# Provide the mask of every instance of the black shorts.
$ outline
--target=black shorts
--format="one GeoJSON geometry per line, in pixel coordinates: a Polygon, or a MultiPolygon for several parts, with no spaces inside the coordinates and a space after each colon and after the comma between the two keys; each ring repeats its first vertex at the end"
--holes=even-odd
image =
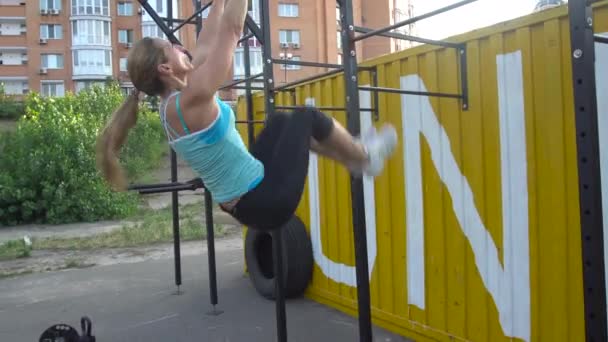
{"type": "Polygon", "coordinates": [[[250,228],[264,230],[274,230],[285,224],[293,215],[299,204],[303,193],[308,170],[311,137],[320,142],[325,140],[331,133],[334,123],[332,118],[321,112],[311,107],[302,107],[290,112],[277,112],[269,117],[265,127],[256,139],[250,150],[251,154],[263,163],[265,170],[264,179],[258,186],[243,196],[229,213],[242,224],[250,228]]]}

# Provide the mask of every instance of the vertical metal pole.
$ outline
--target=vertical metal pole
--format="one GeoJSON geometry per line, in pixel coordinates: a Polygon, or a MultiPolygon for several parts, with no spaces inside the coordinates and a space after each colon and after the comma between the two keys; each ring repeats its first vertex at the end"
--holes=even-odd
{"type": "Polygon", "coordinates": [[[467,59],[467,51],[466,44],[461,44],[463,45],[459,48],[457,50],[460,57],[460,67],[461,89],[462,99],[461,105],[463,110],[469,110],[468,82],[467,59]]]}
{"type": "Polygon", "coordinates": [[[283,236],[282,227],[274,230],[272,234],[273,255],[273,259],[275,282],[275,303],[276,309],[277,331],[277,338],[278,342],[287,342],[286,315],[285,305],[284,286],[283,256],[282,237],[283,236]]]}
{"type": "Polygon", "coordinates": [[[217,287],[216,266],[215,250],[214,241],[214,227],[212,203],[212,197],[210,192],[205,187],[205,212],[206,224],[207,238],[208,260],[209,273],[210,295],[210,299],[213,309],[209,314],[212,315],[218,315],[224,312],[215,308],[218,303],[217,287]]]}
{"type": "MultiPolygon", "coordinates": [[[[378,121],[379,119],[379,91],[378,93],[377,91],[373,93],[374,104],[373,113],[374,117],[374,121],[378,121]]],[[[377,69],[373,69],[371,72],[372,78],[372,83],[374,87],[378,87],[379,86],[378,81],[378,76],[377,69]]]]}
{"type": "MultiPolygon", "coordinates": [[[[275,113],[275,96],[274,86],[275,82],[273,74],[272,51],[272,43],[270,25],[270,9],[268,0],[260,0],[261,4],[261,21],[263,40],[264,81],[265,106],[267,118],[275,113]]],[[[286,316],[284,292],[283,280],[282,253],[282,232],[280,228],[274,231],[272,236],[273,244],[273,262],[275,270],[275,288],[276,294],[275,298],[278,342],[287,342],[286,316]]]]}
{"type": "Polygon", "coordinates": [[[568,1],[572,62],[572,69],[575,121],[576,121],[579,183],[580,218],[581,222],[583,273],[586,341],[607,341],[607,314],[604,253],[604,246],[601,185],[601,171],[600,166],[597,100],[596,96],[595,53],[592,8],[586,0],[572,0],[568,1]]]}
{"type": "MultiPolygon", "coordinates": [[[[172,194],[173,233],[174,245],[174,255],[176,284],[178,287],[177,294],[180,294],[180,285],[182,284],[181,267],[180,235],[179,212],[178,191],[173,191],[172,194]]],[[[177,161],[177,156],[174,150],[170,149],[171,159],[171,182],[178,182],[177,161]]],[[[169,20],[168,23],[169,28],[173,29],[172,14],[172,0],[167,0],[167,11],[169,20]]]]}
{"type": "MultiPolygon", "coordinates": [[[[255,138],[253,119],[253,100],[251,88],[252,82],[248,81],[246,83],[246,103],[248,135],[248,144],[250,148],[253,145],[255,138]]],[[[247,79],[251,76],[250,63],[250,53],[249,40],[243,41],[244,47],[243,55],[244,57],[245,78],[247,79]]],[[[246,36],[247,30],[245,27],[244,33],[246,36]]]]}
{"type": "Polygon", "coordinates": [[[267,117],[273,115],[275,110],[275,95],[274,86],[275,82],[273,73],[271,32],[270,27],[270,19],[269,21],[270,14],[269,1],[265,0],[253,0],[254,1],[261,1],[260,12],[263,40],[263,57],[264,65],[263,69],[264,75],[264,92],[266,113],[267,117]]]}
{"type": "MultiPolygon", "coordinates": [[[[356,267],[360,342],[372,342],[370,291],[368,272],[366,228],[364,207],[363,186],[362,178],[351,177],[351,191],[356,267]]],[[[351,134],[360,135],[360,116],[356,48],[354,40],[355,36],[352,0],[342,0],[340,4],[340,11],[342,26],[341,34],[343,47],[343,59],[346,97],[347,127],[351,134]]]]}
{"type": "MultiPolygon", "coordinates": [[[[208,264],[210,295],[210,301],[213,307],[213,310],[207,314],[214,315],[218,315],[223,312],[215,308],[218,303],[217,287],[216,266],[215,249],[214,240],[214,228],[213,213],[212,196],[205,186],[204,193],[205,217],[206,225],[208,264]]],[[[202,29],[202,14],[196,16],[196,30],[195,43],[202,29]]],[[[200,0],[193,0],[195,5],[195,11],[199,11],[201,9],[202,5],[200,0]]]]}

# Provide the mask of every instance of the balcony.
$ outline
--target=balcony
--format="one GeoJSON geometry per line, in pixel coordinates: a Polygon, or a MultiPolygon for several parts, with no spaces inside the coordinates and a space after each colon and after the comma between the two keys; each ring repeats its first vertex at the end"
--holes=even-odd
{"type": "Polygon", "coordinates": [[[28,94],[29,90],[28,78],[24,76],[20,77],[0,77],[0,81],[4,86],[5,91],[7,95],[15,96],[19,100],[23,98],[22,96],[28,94]]]}
{"type": "Polygon", "coordinates": [[[26,47],[8,47],[0,47],[0,65],[9,66],[19,66],[28,64],[28,60],[27,49],[26,47]]]}
{"type": "Polygon", "coordinates": [[[12,18],[0,17],[0,46],[19,46],[26,45],[26,37],[27,29],[25,17],[14,17],[12,18]]]}

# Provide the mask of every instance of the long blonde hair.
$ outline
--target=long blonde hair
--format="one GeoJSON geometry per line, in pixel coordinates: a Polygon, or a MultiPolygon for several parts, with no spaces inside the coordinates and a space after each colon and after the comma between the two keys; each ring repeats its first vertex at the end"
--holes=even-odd
{"type": "Polygon", "coordinates": [[[127,187],[127,180],[123,170],[120,165],[117,155],[127,139],[129,130],[134,127],[137,121],[137,115],[139,104],[139,91],[151,96],[160,95],[164,90],[164,85],[159,76],[157,66],[167,60],[162,48],[158,46],[152,38],[144,38],[135,44],[128,56],[128,74],[136,89],[126,99],[114,112],[106,125],[98,137],[96,147],[96,155],[97,167],[111,187],[117,191],[124,191],[127,187]]]}

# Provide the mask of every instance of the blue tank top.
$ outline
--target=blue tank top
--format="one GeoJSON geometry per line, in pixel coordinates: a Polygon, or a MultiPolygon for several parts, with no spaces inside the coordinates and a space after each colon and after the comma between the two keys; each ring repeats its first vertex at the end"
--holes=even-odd
{"type": "Polygon", "coordinates": [[[213,123],[205,129],[197,132],[190,132],[185,124],[179,103],[180,92],[174,92],[160,107],[161,121],[165,129],[170,145],[174,150],[200,177],[212,195],[214,203],[223,203],[234,199],[244,194],[257,186],[262,180],[264,176],[264,167],[262,163],[251,155],[244,144],[242,139],[235,127],[235,116],[231,107],[216,96],[216,100],[220,109],[217,117],[213,123]],[[172,96],[176,96],[176,103],[177,113],[186,135],[180,136],[168,123],[166,117],[166,109],[168,101],[172,96]]]}

